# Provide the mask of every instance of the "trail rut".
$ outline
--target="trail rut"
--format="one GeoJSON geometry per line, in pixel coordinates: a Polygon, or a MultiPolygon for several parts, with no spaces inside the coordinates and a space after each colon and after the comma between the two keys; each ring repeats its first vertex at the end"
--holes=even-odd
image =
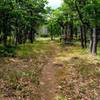
{"type": "Polygon", "coordinates": [[[42,73],[41,79],[40,82],[41,80],[40,84],[41,96],[41,100],[55,100],[55,99],[57,95],[57,84],[55,76],[55,69],[53,65],[53,60],[50,59],[48,63],[46,64],[48,65],[45,65],[43,70],[42,73]]]}

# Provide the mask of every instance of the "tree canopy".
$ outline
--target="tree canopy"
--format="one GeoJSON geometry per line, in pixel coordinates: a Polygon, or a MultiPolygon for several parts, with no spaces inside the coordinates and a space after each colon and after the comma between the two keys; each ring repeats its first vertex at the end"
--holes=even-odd
{"type": "Polygon", "coordinates": [[[48,2],[45,0],[1,0],[0,3],[0,38],[4,44],[5,45],[7,45],[7,40],[8,36],[11,36],[11,39],[13,35],[14,39],[13,37],[14,44],[23,43],[28,39],[29,39],[31,43],[32,43],[35,37],[36,32],[36,28],[42,21],[43,23],[44,18],[43,14],[45,13],[45,4],[48,2]]]}

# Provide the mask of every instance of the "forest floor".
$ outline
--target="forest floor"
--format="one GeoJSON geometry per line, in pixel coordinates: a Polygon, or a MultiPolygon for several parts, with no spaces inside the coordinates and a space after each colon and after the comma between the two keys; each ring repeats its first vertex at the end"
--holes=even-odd
{"type": "Polygon", "coordinates": [[[70,45],[62,46],[59,42],[55,41],[43,40],[39,40],[31,44],[29,44],[21,45],[17,47],[15,52],[14,57],[1,57],[0,60],[0,100],[99,100],[100,98],[100,60],[96,57],[90,55],[87,50],[82,50],[79,45],[74,45],[68,46],[70,45]]]}

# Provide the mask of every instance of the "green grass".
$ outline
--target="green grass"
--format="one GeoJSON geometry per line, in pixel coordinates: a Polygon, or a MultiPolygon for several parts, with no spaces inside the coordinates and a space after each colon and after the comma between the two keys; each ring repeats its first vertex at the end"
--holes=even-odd
{"type": "Polygon", "coordinates": [[[63,96],[58,96],[54,99],[57,100],[68,100],[67,97],[63,96]]]}
{"type": "Polygon", "coordinates": [[[98,77],[100,77],[100,69],[99,69],[95,71],[95,75],[98,77]]]}
{"type": "Polygon", "coordinates": [[[19,45],[17,51],[16,49],[17,56],[23,57],[27,57],[41,54],[45,54],[47,50],[45,49],[49,46],[47,46],[48,42],[41,41],[37,41],[32,44],[28,44],[28,43],[23,45],[19,45]]]}
{"type": "Polygon", "coordinates": [[[32,44],[28,43],[19,45],[15,47],[16,46],[9,46],[5,47],[2,45],[0,45],[0,57],[24,57],[22,58],[26,57],[30,57],[35,56],[41,54],[46,54],[47,52],[47,55],[49,50],[50,52],[50,50],[46,48],[50,48],[49,44],[47,44],[51,41],[49,40],[38,40],[36,41],[32,44]]]}

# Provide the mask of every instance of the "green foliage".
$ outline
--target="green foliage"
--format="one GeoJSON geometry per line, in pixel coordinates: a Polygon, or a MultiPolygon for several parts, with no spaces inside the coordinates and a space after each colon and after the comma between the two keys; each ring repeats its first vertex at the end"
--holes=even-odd
{"type": "Polygon", "coordinates": [[[0,57],[14,57],[16,54],[16,47],[14,46],[9,46],[3,47],[5,46],[0,46],[0,57]]]}
{"type": "Polygon", "coordinates": [[[96,72],[95,70],[95,75],[98,77],[100,77],[100,70],[99,68],[96,72]]]}
{"type": "Polygon", "coordinates": [[[59,9],[53,10],[51,8],[50,14],[48,16],[48,21],[47,19],[48,23],[47,21],[48,30],[50,34],[51,38],[53,36],[59,36],[61,33],[61,28],[59,23],[60,11],[59,9]]]}
{"type": "Polygon", "coordinates": [[[100,8],[100,4],[99,0],[87,0],[83,1],[73,0],[64,0],[64,4],[68,5],[67,6],[67,8],[71,9],[69,11],[72,15],[72,12],[75,16],[75,13],[78,15],[79,19],[80,20],[82,24],[89,24],[92,28],[95,24],[96,25],[100,23],[98,18],[100,17],[100,11],[99,6],[100,8]]]}
{"type": "Polygon", "coordinates": [[[7,41],[8,41],[7,39],[9,36],[13,38],[14,44],[20,44],[25,43],[27,39],[29,39],[31,43],[32,43],[35,37],[36,31],[36,29],[40,23],[44,21],[44,17],[43,15],[45,12],[45,7],[44,9],[46,2],[47,4],[46,0],[20,0],[22,1],[18,0],[2,0],[0,3],[0,39],[6,47],[7,44],[8,46],[7,41]]]}

